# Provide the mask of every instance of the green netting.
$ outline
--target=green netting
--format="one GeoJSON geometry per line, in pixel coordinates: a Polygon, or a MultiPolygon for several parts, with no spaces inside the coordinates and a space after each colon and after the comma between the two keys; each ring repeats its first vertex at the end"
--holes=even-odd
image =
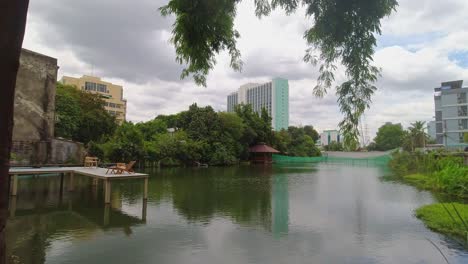
{"type": "Polygon", "coordinates": [[[386,154],[381,156],[375,157],[360,158],[342,157],[331,157],[327,156],[313,157],[295,157],[279,155],[273,155],[273,161],[276,163],[314,163],[321,162],[334,163],[357,164],[355,165],[361,164],[365,165],[374,164],[383,165],[387,164],[390,159],[391,159],[390,155],[386,154]]]}

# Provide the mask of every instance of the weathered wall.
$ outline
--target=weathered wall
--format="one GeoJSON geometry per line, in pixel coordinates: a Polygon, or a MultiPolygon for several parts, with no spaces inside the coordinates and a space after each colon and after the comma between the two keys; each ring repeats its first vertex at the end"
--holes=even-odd
{"type": "Polygon", "coordinates": [[[58,68],[57,63],[57,59],[27,50],[23,48],[20,58],[20,66],[17,77],[15,96],[15,102],[12,152],[25,163],[48,163],[48,154],[51,150],[50,141],[54,136],[55,100],[57,74],[58,68]]]}
{"type": "Polygon", "coordinates": [[[47,140],[54,137],[55,98],[56,88],[57,72],[58,68],[57,63],[57,59],[23,49],[20,58],[20,66],[17,77],[15,96],[15,108],[14,119],[13,140],[47,140]]]}
{"type": "Polygon", "coordinates": [[[77,164],[82,164],[84,160],[85,151],[84,144],[64,139],[51,139],[51,152],[49,158],[49,162],[53,164],[62,164],[66,163],[77,164]]]}

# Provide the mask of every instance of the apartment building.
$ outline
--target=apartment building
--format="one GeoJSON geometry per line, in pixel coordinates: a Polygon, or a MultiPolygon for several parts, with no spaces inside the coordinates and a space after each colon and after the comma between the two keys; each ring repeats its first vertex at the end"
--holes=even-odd
{"type": "Polygon", "coordinates": [[[122,124],[126,119],[126,115],[127,101],[123,97],[123,88],[122,86],[103,81],[98,77],[84,75],[79,78],[64,76],[61,81],[63,84],[72,85],[81,90],[97,94],[99,94],[105,102],[104,107],[109,114],[115,116],[117,123],[122,124]]]}
{"type": "Polygon", "coordinates": [[[443,82],[440,87],[434,89],[435,116],[436,130],[436,140],[438,144],[442,144],[448,147],[461,147],[465,146],[463,138],[465,133],[468,133],[468,104],[467,102],[468,88],[463,88],[463,83],[462,79],[457,81],[443,82]]]}
{"type": "Polygon", "coordinates": [[[260,114],[263,108],[265,108],[272,119],[272,126],[275,131],[278,131],[282,129],[287,129],[289,125],[289,87],[288,80],[280,78],[275,78],[271,81],[263,84],[253,83],[244,84],[236,91],[227,96],[227,112],[234,112],[236,104],[250,104],[255,112],[260,114]]]}

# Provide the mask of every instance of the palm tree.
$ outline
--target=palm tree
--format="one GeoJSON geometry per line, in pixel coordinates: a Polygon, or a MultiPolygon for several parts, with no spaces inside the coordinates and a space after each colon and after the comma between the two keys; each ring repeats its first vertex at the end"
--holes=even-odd
{"type": "Polygon", "coordinates": [[[417,121],[415,122],[410,124],[408,137],[409,136],[410,137],[411,145],[411,149],[414,151],[415,148],[421,147],[425,147],[425,146],[427,135],[426,130],[425,132],[426,122],[424,121],[417,121]]]}

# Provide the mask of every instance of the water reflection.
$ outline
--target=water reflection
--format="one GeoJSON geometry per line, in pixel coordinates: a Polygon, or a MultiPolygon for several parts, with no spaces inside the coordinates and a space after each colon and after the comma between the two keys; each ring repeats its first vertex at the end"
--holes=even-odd
{"type": "Polygon", "coordinates": [[[146,171],[151,174],[149,185],[148,202],[142,205],[142,182],[132,180],[113,183],[111,205],[103,206],[102,186],[94,186],[85,178],[77,178],[75,193],[60,192],[60,177],[55,176],[21,179],[18,198],[10,201],[10,217],[7,228],[7,248],[9,256],[15,256],[22,263],[277,263],[440,263],[440,256],[427,241],[427,237],[434,241],[449,255],[451,263],[463,263],[467,260],[466,251],[451,240],[427,230],[412,214],[414,209],[423,204],[434,202],[432,195],[398,183],[381,181],[378,176],[386,174],[382,168],[320,164],[295,164],[282,166],[266,166],[222,168],[177,168],[146,171]]]}
{"type": "MultiPolygon", "coordinates": [[[[132,232],[132,227],[144,224],[146,220],[146,204],[143,205],[141,218],[124,213],[121,209],[121,199],[114,199],[112,204],[104,205],[101,193],[96,186],[90,186],[86,178],[78,179],[76,192],[62,192],[63,177],[52,175],[44,176],[37,176],[25,177],[20,180],[21,186],[16,197],[10,197],[9,204],[9,216],[6,235],[7,239],[7,253],[10,263],[44,263],[46,252],[52,241],[64,238],[71,241],[91,239],[102,230],[113,230],[118,229],[129,236],[132,232]]],[[[118,190],[112,193],[119,198],[118,190]]]]}

